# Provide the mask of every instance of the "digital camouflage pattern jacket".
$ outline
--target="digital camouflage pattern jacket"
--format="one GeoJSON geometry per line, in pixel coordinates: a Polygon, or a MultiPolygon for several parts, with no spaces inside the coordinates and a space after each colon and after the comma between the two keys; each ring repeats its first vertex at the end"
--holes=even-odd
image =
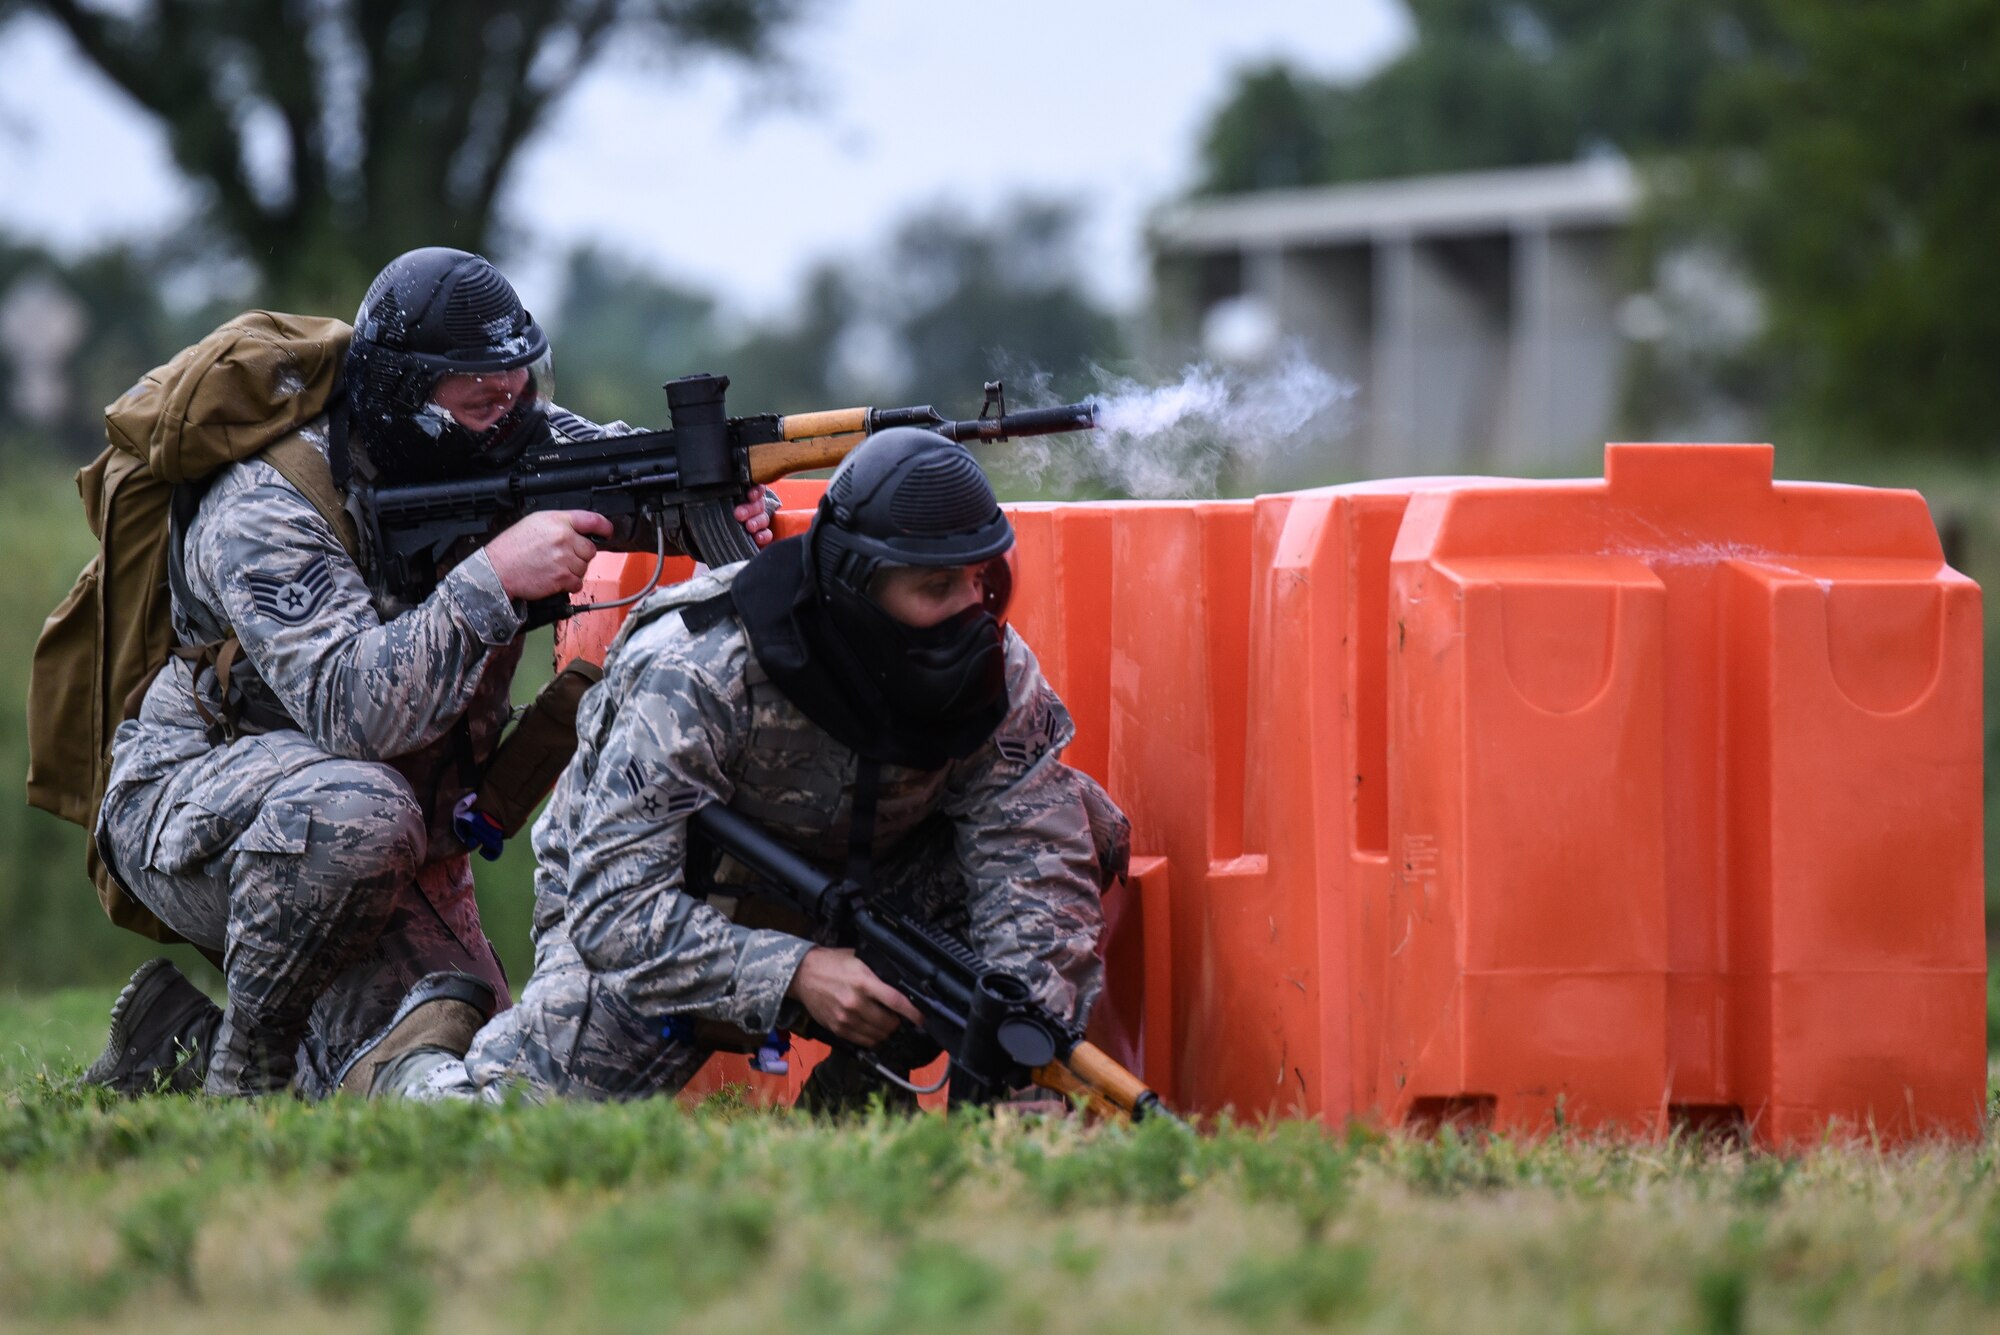
{"type": "MultiPolygon", "coordinates": [[[[538,865],[534,927],[538,963],[575,960],[635,1016],[719,1019],[758,1033],[774,1027],[793,972],[811,943],[785,933],[742,926],[683,891],[689,814],[707,802],[725,802],[824,866],[846,860],[858,757],[812,722],[769,681],[733,613],[691,632],[679,612],[725,592],[739,567],[729,567],[653,595],[633,614],[607,658],[605,679],[586,696],[578,716],[579,750],[533,833],[538,865]]],[[[1095,949],[1106,868],[1122,869],[1129,826],[1097,784],[1060,761],[1074,724],[1025,642],[1010,629],[1006,646],[1010,713],[976,753],[937,771],[882,767],[873,842],[876,857],[892,861],[898,844],[935,814],[948,821],[968,937],[996,963],[1029,983],[1042,1003],[1069,1017],[1086,1014],[1102,983],[1095,949]]]]}

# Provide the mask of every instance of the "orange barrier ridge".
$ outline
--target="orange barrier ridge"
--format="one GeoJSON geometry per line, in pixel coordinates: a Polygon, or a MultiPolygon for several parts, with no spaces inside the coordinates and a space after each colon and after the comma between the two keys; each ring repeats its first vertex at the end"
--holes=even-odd
{"type": "MultiPolygon", "coordinates": [[[[1769,446],[1610,446],[1603,482],[1409,479],[1233,501],[1013,505],[1022,589],[1013,617],[1079,724],[1069,761],[1104,781],[1135,820],[1135,874],[1106,900],[1107,990],[1092,1035],[1183,1110],[1477,1122],[1538,1131],[1555,1123],[1650,1132],[1741,1116],[1762,1143],[1795,1143],[1843,1126],[1885,1138],[1976,1132],[1985,1087],[1979,591],[1945,565],[1928,515],[1915,493],[1771,482],[1769,446]]],[[[693,1091],[741,1081],[764,1097],[789,1098],[812,1059],[805,1045],[792,1077],[755,1077],[739,1057],[711,1061],[693,1091]]],[[[587,598],[634,592],[651,572],[651,558],[605,558],[593,565],[587,598]]],[[[563,627],[558,653],[602,655],[617,614],[592,614],[563,627]]],[[[801,531],[823,483],[785,482],[779,532],[801,531]]]]}

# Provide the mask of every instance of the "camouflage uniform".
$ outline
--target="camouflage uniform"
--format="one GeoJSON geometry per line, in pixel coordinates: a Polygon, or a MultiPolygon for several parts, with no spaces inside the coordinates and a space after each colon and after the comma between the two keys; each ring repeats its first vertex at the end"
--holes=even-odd
{"type": "MultiPolygon", "coordinates": [[[[411,609],[377,607],[361,571],[311,503],[267,463],[253,458],[218,473],[186,535],[184,567],[192,603],[174,600],[174,632],[184,644],[239,637],[249,670],[238,674],[249,732],[225,741],[203,716],[220,714],[214,673],[173,659],[148,690],[139,716],[117,729],[98,845],[125,885],[168,926],[197,945],[222,954],[229,997],[204,1086],[211,1093],[240,1095],[295,1084],[306,1095],[329,1093],[356,1047],[388,1020],[409,987],[428,973],[456,969],[487,980],[505,1005],[505,977],[479,922],[469,862],[449,827],[453,806],[492,749],[506,720],[523,619],[482,551],[459,563],[426,600],[411,609]]],[[[306,432],[325,449],[324,420],[306,432]]]]}
{"type": "MultiPolygon", "coordinates": [[[[857,756],[807,719],[767,678],[733,614],[690,632],[680,609],[723,592],[741,567],[730,567],[654,595],[636,611],[608,658],[605,680],[586,697],[578,718],[579,750],[533,834],[538,865],[534,927],[537,965],[519,1003],[481,1030],[463,1064],[432,1060],[401,1088],[419,1096],[493,1097],[511,1084],[528,1092],[615,1098],[674,1091],[694,1074],[710,1052],[661,1035],[669,1017],[725,1021],[757,1034],[803,1018],[784,995],[810,942],[784,932],[743,927],[684,891],[689,813],[710,801],[726,801],[802,852],[835,866],[846,859],[857,756]]],[[[970,757],[933,772],[884,765],[875,817],[878,893],[901,893],[932,919],[957,926],[996,963],[1030,982],[1039,1000],[1067,1016],[1086,1013],[1102,982],[1095,949],[1105,868],[1121,863],[1126,821],[1092,781],[1059,761],[1074,725],[1025,643],[1009,630],[1006,645],[1010,713],[992,738],[970,757]]]]}

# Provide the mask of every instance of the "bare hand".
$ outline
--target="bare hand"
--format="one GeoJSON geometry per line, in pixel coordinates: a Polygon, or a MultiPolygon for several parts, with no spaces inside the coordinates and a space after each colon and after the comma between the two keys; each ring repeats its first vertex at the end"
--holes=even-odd
{"type": "Polygon", "coordinates": [[[509,598],[527,602],[580,589],[586,568],[599,549],[590,536],[609,537],[614,530],[610,520],[589,510],[536,512],[517,522],[485,546],[485,553],[509,598]]]}
{"type": "Polygon", "coordinates": [[[733,513],[756,545],[761,548],[768,545],[776,537],[771,529],[771,519],[765,503],[765,487],[758,485],[751,488],[744,503],[735,507],[733,513]]]}
{"type": "Polygon", "coordinates": [[[903,995],[885,983],[849,949],[815,947],[803,958],[786,993],[801,1002],[814,1019],[837,1036],[865,1048],[875,1047],[893,1034],[902,1019],[920,1025],[921,1015],[903,995]]]}

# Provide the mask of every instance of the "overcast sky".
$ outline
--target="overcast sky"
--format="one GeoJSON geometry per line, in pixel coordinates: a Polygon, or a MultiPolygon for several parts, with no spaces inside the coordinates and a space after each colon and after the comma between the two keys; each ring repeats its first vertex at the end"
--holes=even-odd
{"type": "MultiPolygon", "coordinates": [[[[1395,0],[1011,0],[993,5],[914,0],[828,0],[823,15],[787,40],[804,78],[804,106],[780,107],[727,65],[667,70],[614,60],[590,74],[530,143],[516,167],[508,210],[527,235],[505,260],[531,306],[550,302],[555,258],[586,238],[722,295],[737,311],[762,315],[784,305],[814,258],[866,249],[912,208],[949,196],[983,212],[1019,192],[1067,194],[1086,203],[1092,280],[1106,299],[1128,304],[1144,287],[1139,241],[1145,210],[1188,183],[1196,130],[1240,64],[1281,55],[1320,73],[1364,73],[1404,42],[1408,26],[1395,0]]],[[[184,217],[191,203],[154,124],[80,58],[54,26],[28,19],[0,39],[0,226],[74,253],[114,237],[140,235],[184,217]]]]}

